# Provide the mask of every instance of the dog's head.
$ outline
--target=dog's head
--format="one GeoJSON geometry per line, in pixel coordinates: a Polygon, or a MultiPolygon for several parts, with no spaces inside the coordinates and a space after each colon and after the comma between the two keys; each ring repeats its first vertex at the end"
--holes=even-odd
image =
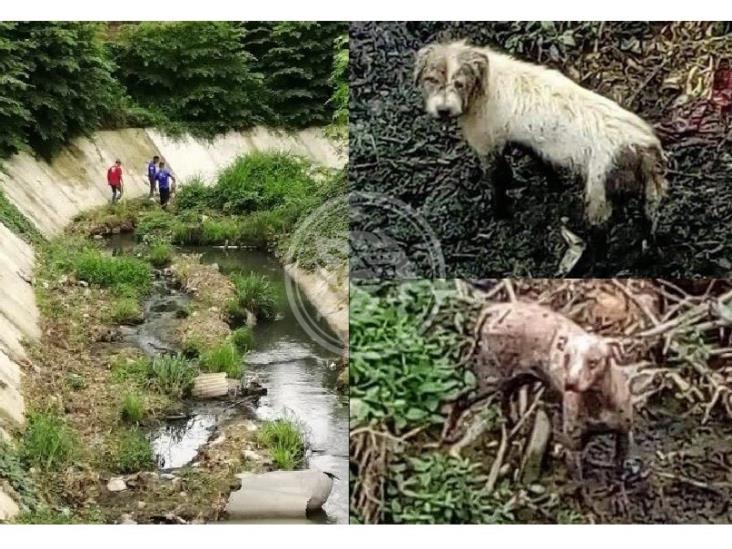
{"type": "Polygon", "coordinates": [[[619,343],[593,334],[586,335],[573,338],[568,342],[565,357],[565,390],[576,392],[583,392],[588,390],[606,373],[612,362],[621,360],[621,348],[619,343]]]}
{"type": "Polygon", "coordinates": [[[419,86],[424,98],[426,111],[435,118],[446,119],[460,116],[467,112],[475,100],[484,93],[487,82],[488,66],[488,58],[483,50],[469,46],[464,41],[445,45],[433,44],[424,47],[417,52],[414,74],[415,84],[419,86]]]}

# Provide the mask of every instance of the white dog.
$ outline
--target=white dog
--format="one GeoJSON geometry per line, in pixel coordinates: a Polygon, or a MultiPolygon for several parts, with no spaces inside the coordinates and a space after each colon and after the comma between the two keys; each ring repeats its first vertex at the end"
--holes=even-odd
{"type": "MultiPolygon", "coordinates": [[[[568,168],[583,178],[585,183],[585,214],[590,226],[604,228],[612,214],[611,198],[625,192],[640,194],[644,200],[646,228],[651,234],[655,229],[658,208],[666,190],[664,160],[661,145],[652,128],[638,116],[625,110],[613,101],[583,88],[556,71],[514,59],[491,49],[471,46],[464,41],[443,45],[429,45],[418,51],[415,69],[415,81],[422,89],[427,112],[437,118],[457,118],[466,141],[479,156],[484,169],[497,163],[507,167],[500,153],[507,141],[528,147],[553,166],[568,168]]],[[[501,178],[494,176],[494,207],[500,208],[506,197],[501,178]]]]}

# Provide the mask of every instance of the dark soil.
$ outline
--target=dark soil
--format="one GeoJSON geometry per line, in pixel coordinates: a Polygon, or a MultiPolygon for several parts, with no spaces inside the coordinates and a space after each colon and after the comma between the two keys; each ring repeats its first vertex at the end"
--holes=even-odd
{"type": "MultiPolygon", "coordinates": [[[[582,85],[610,97],[656,126],[669,160],[670,193],[662,209],[656,244],[646,256],[641,255],[640,212],[637,203],[618,208],[610,230],[608,258],[594,263],[584,258],[575,274],[580,276],[689,277],[701,276],[726,277],[732,272],[732,188],[732,128],[729,115],[732,104],[732,77],[729,70],[732,48],[732,26],[723,23],[567,22],[544,25],[534,22],[420,22],[398,23],[360,22],[351,24],[350,45],[351,56],[350,151],[349,178],[351,190],[386,194],[409,204],[431,227],[441,244],[447,277],[554,276],[566,245],[560,234],[560,218],[569,217],[568,227],[587,240],[590,232],[582,220],[581,186],[568,178],[562,190],[550,192],[544,167],[520,150],[509,151],[515,182],[509,194],[513,201],[513,215],[505,221],[492,218],[490,184],[473,177],[479,166],[475,157],[461,139],[456,125],[432,120],[424,111],[419,93],[412,82],[414,53],[425,44],[439,40],[468,38],[475,44],[490,45],[513,53],[516,57],[554,67],[582,85]]],[[[368,215],[352,220],[352,230],[387,234],[416,266],[415,276],[434,276],[421,247],[424,237],[417,226],[395,221],[394,214],[375,208],[368,215]]],[[[353,273],[364,268],[361,252],[351,259],[353,273]]]]}

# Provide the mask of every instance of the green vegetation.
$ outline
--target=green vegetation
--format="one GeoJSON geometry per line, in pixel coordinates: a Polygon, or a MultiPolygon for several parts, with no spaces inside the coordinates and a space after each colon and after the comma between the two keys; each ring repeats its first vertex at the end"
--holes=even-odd
{"type": "Polygon", "coordinates": [[[23,507],[30,508],[34,507],[38,499],[38,492],[37,487],[28,471],[28,464],[24,463],[18,449],[4,440],[0,440],[0,479],[8,483],[19,497],[19,502],[23,507]]]}
{"type": "Polygon", "coordinates": [[[110,313],[110,320],[115,323],[120,324],[135,324],[141,322],[143,319],[143,312],[139,301],[135,298],[123,296],[114,300],[112,306],[110,313]]]}
{"type": "Polygon", "coordinates": [[[285,127],[301,127],[329,124],[341,101],[329,101],[339,83],[330,78],[335,54],[343,51],[342,37],[347,31],[347,23],[319,22],[141,22],[121,25],[85,22],[0,22],[0,74],[4,75],[0,86],[0,159],[28,145],[48,158],[71,138],[102,128],[153,126],[172,134],[188,131],[205,137],[258,124],[285,127]]]}
{"type": "Polygon", "coordinates": [[[434,305],[430,281],[422,283],[410,284],[411,290],[380,296],[373,295],[355,286],[350,289],[350,376],[352,425],[366,424],[374,420],[392,425],[397,432],[420,425],[445,422],[439,411],[441,403],[454,397],[465,385],[453,356],[459,345],[455,334],[423,334],[422,314],[434,305]]]}
{"type": "Polygon", "coordinates": [[[249,326],[241,326],[232,332],[230,337],[231,341],[239,351],[244,352],[251,350],[254,346],[254,338],[252,328],[249,326]]]}
{"type": "Polygon", "coordinates": [[[146,358],[133,359],[119,356],[112,366],[112,379],[116,382],[122,384],[127,384],[131,383],[143,388],[148,382],[151,369],[150,360],[146,358]]]}
{"type": "Polygon", "coordinates": [[[220,372],[226,373],[228,377],[235,379],[241,378],[243,371],[243,359],[236,346],[232,343],[227,341],[211,348],[200,354],[199,361],[202,370],[209,373],[220,372]]]}
{"type": "Polygon", "coordinates": [[[109,460],[108,462],[112,470],[118,473],[124,474],[133,473],[153,468],[155,464],[154,455],[149,441],[138,428],[129,428],[113,436],[108,443],[109,460]]]}
{"type": "Polygon", "coordinates": [[[92,507],[85,509],[78,515],[73,515],[67,507],[60,510],[56,510],[47,506],[39,506],[36,509],[22,512],[12,522],[18,524],[38,525],[41,524],[49,525],[70,524],[97,524],[103,522],[103,518],[98,508],[92,507]]]}
{"type": "Polygon", "coordinates": [[[349,50],[348,35],[344,34],[335,39],[335,44],[336,52],[334,56],[333,67],[330,81],[334,88],[333,96],[330,99],[335,109],[333,116],[333,121],[336,126],[344,127],[348,124],[349,86],[349,50]]]}
{"type": "Polygon", "coordinates": [[[279,22],[258,22],[244,22],[244,46],[256,59],[254,69],[264,76],[265,92],[261,100],[272,114],[272,122],[278,125],[297,127],[328,124],[332,117],[333,107],[328,101],[333,93],[333,86],[330,79],[337,38],[348,32],[348,24],[337,22],[330,23],[285,21],[279,22]]]}
{"type": "Polygon", "coordinates": [[[395,472],[390,480],[387,490],[388,511],[394,523],[419,524],[492,524],[512,522],[513,517],[508,506],[502,503],[495,495],[488,492],[486,488],[487,476],[481,471],[481,465],[467,460],[448,457],[438,452],[408,459],[402,466],[392,468],[395,472]]]}
{"type": "Polygon", "coordinates": [[[172,262],[173,251],[172,247],[167,243],[158,241],[159,242],[152,243],[147,254],[147,260],[155,267],[159,269],[167,266],[172,262]]]}
{"type": "Polygon", "coordinates": [[[132,392],[125,394],[123,399],[120,414],[123,421],[136,424],[142,420],[145,414],[145,404],[143,399],[139,394],[132,392]]]}
{"type": "Polygon", "coordinates": [[[271,320],[275,318],[277,309],[277,297],[275,291],[267,277],[253,273],[246,275],[234,274],[232,278],[236,292],[236,297],[227,306],[228,313],[234,321],[246,321],[246,311],[250,311],[260,320],[271,320]]]}
{"type": "Polygon", "coordinates": [[[300,428],[294,421],[287,419],[277,419],[263,424],[257,432],[257,439],[259,443],[270,451],[273,461],[278,469],[291,470],[296,468],[302,463],[305,453],[305,440],[300,428]]]}
{"type": "Polygon", "coordinates": [[[77,451],[77,439],[75,434],[59,415],[52,411],[30,413],[28,420],[28,425],[23,436],[20,454],[22,460],[27,463],[48,470],[56,470],[60,469],[69,463],[77,451]]]}
{"type": "Polygon", "coordinates": [[[104,287],[110,288],[115,293],[126,295],[143,295],[149,292],[151,285],[151,270],[149,264],[136,258],[122,256],[116,257],[110,256],[95,248],[89,247],[80,252],[73,260],[74,274],[81,280],[104,287]]]}
{"type": "Polygon", "coordinates": [[[119,76],[133,100],[142,107],[152,112],[158,111],[169,120],[177,122],[199,134],[211,136],[232,129],[245,128],[265,121],[265,113],[259,107],[258,97],[263,93],[262,76],[252,71],[253,58],[243,47],[241,30],[228,22],[145,22],[140,24],[125,25],[113,43],[114,56],[119,68],[119,76]]]}
{"type": "MultiPolygon", "coordinates": [[[[39,243],[43,241],[43,237],[36,227],[19,211],[15,205],[10,202],[2,190],[0,188],[0,224],[2,224],[24,240],[29,243],[39,243]]],[[[7,23],[0,23],[0,28],[7,23]]],[[[2,65],[2,61],[0,61],[0,72],[2,65]]]]}
{"type": "Polygon", "coordinates": [[[192,386],[193,380],[197,374],[196,369],[183,356],[175,356],[165,355],[163,356],[157,356],[152,360],[148,362],[149,366],[148,376],[151,380],[152,386],[162,393],[170,396],[174,398],[180,398],[186,395],[192,386]]]}

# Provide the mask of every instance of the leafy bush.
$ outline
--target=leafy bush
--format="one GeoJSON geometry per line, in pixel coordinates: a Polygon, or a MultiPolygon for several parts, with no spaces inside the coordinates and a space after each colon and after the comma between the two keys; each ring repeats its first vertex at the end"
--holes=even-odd
{"type": "Polygon", "coordinates": [[[252,329],[248,326],[242,326],[232,332],[230,337],[232,342],[238,350],[244,352],[252,349],[254,345],[254,338],[252,329]]]}
{"type": "Polygon", "coordinates": [[[119,74],[130,95],[139,105],[159,110],[172,120],[182,122],[195,133],[210,136],[232,129],[242,129],[264,121],[258,101],[263,89],[262,76],[252,70],[253,58],[242,46],[242,30],[235,24],[228,22],[146,22],[124,26],[112,48],[119,70],[119,74]]]}
{"type": "Polygon", "coordinates": [[[494,524],[514,521],[508,506],[486,490],[487,476],[481,471],[481,465],[468,460],[449,457],[438,452],[413,458],[407,458],[406,463],[393,467],[387,490],[388,511],[394,523],[417,524],[494,524]]]}
{"type": "Polygon", "coordinates": [[[58,22],[38,21],[34,22],[22,22],[5,27],[5,39],[23,46],[23,75],[20,79],[27,85],[23,92],[22,101],[29,115],[24,126],[24,141],[29,143],[39,153],[48,158],[70,138],[98,128],[113,101],[112,92],[117,86],[112,76],[112,65],[107,56],[101,34],[102,26],[96,23],[80,22],[58,22]]]}
{"type": "Polygon", "coordinates": [[[111,321],[118,324],[135,324],[141,322],[143,319],[143,311],[137,299],[132,297],[120,297],[113,302],[110,314],[111,321]]]}
{"type": "Polygon", "coordinates": [[[233,320],[238,321],[246,320],[246,311],[253,313],[259,320],[271,320],[276,317],[277,307],[277,299],[275,291],[267,277],[253,273],[246,276],[237,273],[231,277],[235,287],[236,295],[233,301],[228,304],[228,311],[233,320]]]}
{"type": "Polygon", "coordinates": [[[145,405],[142,397],[136,393],[130,392],[124,396],[120,413],[122,419],[127,422],[132,423],[139,423],[142,419],[145,413],[145,405]]]}
{"type": "Polygon", "coordinates": [[[293,21],[271,22],[244,22],[244,47],[257,58],[254,66],[265,78],[266,90],[262,97],[263,102],[273,114],[273,122],[280,125],[299,127],[328,124],[332,117],[333,107],[328,101],[334,91],[330,76],[334,53],[333,43],[337,37],[348,32],[348,24],[339,22],[297,22],[293,21]]]}
{"type": "Polygon", "coordinates": [[[167,211],[160,209],[142,212],[137,220],[136,233],[137,238],[143,240],[152,238],[165,240],[172,235],[177,221],[176,217],[167,211]]]}
{"type": "Polygon", "coordinates": [[[333,63],[333,68],[330,79],[331,83],[334,88],[333,94],[330,101],[335,110],[333,116],[333,122],[338,125],[347,125],[348,121],[349,85],[349,77],[348,73],[349,65],[349,52],[348,35],[344,34],[336,38],[335,43],[335,53],[333,63]]]}
{"type": "Polygon", "coordinates": [[[52,412],[37,412],[29,415],[28,424],[24,434],[20,453],[23,460],[27,463],[48,470],[57,470],[66,465],[70,462],[77,450],[77,439],[75,434],[69,426],[56,414],[52,412]]]}
{"type": "Polygon", "coordinates": [[[26,93],[28,88],[27,65],[25,58],[29,51],[29,44],[17,40],[16,35],[18,23],[2,21],[0,25],[0,72],[2,76],[2,86],[0,86],[0,127],[4,129],[0,134],[0,157],[7,156],[22,147],[26,140],[26,132],[27,126],[32,120],[31,114],[26,101],[26,93]]]}
{"type": "Polygon", "coordinates": [[[224,342],[205,351],[200,355],[199,359],[201,370],[212,373],[217,372],[222,372],[226,373],[228,377],[235,379],[241,378],[242,374],[243,359],[234,344],[230,342],[224,342]]]}
{"type": "Polygon", "coordinates": [[[278,469],[291,470],[296,468],[302,463],[305,453],[305,442],[304,437],[297,423],[288,419],[279,419],[266,422],[257,431],[257,442],[270,451],[274,464],[278,469]]]}
{"type": "Polygon", "coordinates": [[[118,473],[125,474],[133,473],[145,470],[152,469],[155,465],[154,454],[149,441],[141,431],[137,428],[124,429],[120,434],[114,436],[110,443],[110,454],[108,462],[113,470],[118,473]]]}
{"type": "Polygon", "coordinates": [[[174,398],[180,398],[186,395],[192,386],[193,380],[197,374],[196,369],[182,356],[167,356],[156,356],[149,364],[149,375],[152,384],[157,390],[174,398]]]}
{"type": "Polygon", "coordinates": [[[441,403],[454,397],[464,385],[455,362],[449,357],[460,347],[455,334],[425,334],[421,325],[422,311],[432,306],[431,280],[419,283],[403,283],[400,295],[377,297],[353,285],[350,294],[350,384],[352,424],[361,424],[376,420],[390,424],[398,431],[420,425],[443,422],[444,418],[438,413],[441,403]]]}

